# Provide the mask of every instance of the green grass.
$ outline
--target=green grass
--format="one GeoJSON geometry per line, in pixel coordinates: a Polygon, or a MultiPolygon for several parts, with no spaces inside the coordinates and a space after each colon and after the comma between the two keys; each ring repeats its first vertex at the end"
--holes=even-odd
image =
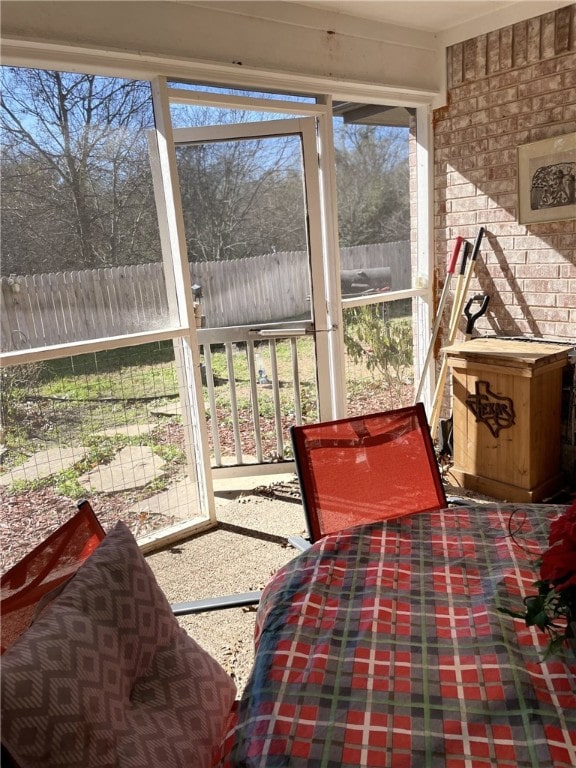
{"type": "Polygon", "coordinates": [[[135,369],[130,365],[122,365],[113,370],[94,366],[62,366],[60,376],[55,376],[53,370],[49,371],[41,385],[39,394],[50,397],[81,401],[106,398],[133,399],[178,394],[176,373],[173,361],[143,363],[135,369]]]}
{"type": "Polygon", "coordinates": [[[129,368],[139,368],[143,366],[174,362],[174,356],[173,345],[171,341],[161,341],[128,348],[110,350],[101,352],[57,359],[42,364],[44,380],[55,379],[60,379],[64,377],[82,375],[89,376],[100,373],[115,373],[122,369],[129,368]]]}
{"type": "MultiPolygon", "coordinates": [[[[153,415],[158,407],[179,402],[179,387],[172,342],[164,342],[110,352],[102,352],[12,369],[12,383],[3,394],[9,393],[4,440],[7,450],[4,456],[4,470],[17,466],[37,451],[57,445],[62,447],[83,445],[88,449],[85,459],[70,469],[34,483],[34,487],[54,486],[63,495],[74,497],[82,494],[77,479],[95,466],[108,463],[124,445],[148,445],[167,461],[168,472],[154,484],[164,488],[172,476],[184,470],[187,461],[182,446],[173,440],[176,428],[181,442],[181,418],[175,414],[169,418],[153,415]],[[112,427],[152,423],[158,424],[151,432],[132,437],[121,434],[109,436],[100,433],[112,427]],[[162,428],[167,424],[172,425],[168,431],[162,428]]],[[[297,341],[302,416],[305,421],[317,420],[316,379],[313,338],[305,337],[297,341]]],[[[220,433],[229,440],[233,423],[228,382],[227,356],[223,346],[213,350],[211,361],[216,382],[215,395],[220,433]]],[[[233,353],[235,388],[241,427],[248,435],[252,429],[252,394],[246,348],[235,348],[233,353]]],[[[295,410],[292,376],[292,346],[290,340],[276,343],[281,418],[285,426],[293,423],[295,410]]],[[[367,408],[380,399],[381,384],[361,360],[348,379],[349,394],[367,408]]],[[[274,394],[272,389],[257,386],[258,407],[263,445],[274,446],[274,394]]],[[[273,375],[269,343],[261,343],[256,348],[256,366],[260,362],[269,378],[273,375]]],[[[204,402],[208,403],[207,390],[204,386],[204,402]]]]}

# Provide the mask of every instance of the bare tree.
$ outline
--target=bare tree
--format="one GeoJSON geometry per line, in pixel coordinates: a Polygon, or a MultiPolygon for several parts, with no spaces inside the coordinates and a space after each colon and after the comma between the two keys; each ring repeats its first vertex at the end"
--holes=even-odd
{"type": "Polygon", "coordinates": [[[299,142],[295,137],[277,137],[273,139],[257,139],[197,144],[178,148],[178,163],[189,259],[193,261],[212,260],[226,260],[264,254],[276,250],[300,250],[306,245],[303,187],[299,171],[299,142]]]}
{"type": "Polygon", "coordinates": [[[149,84],[135,81],[34,69],[4,68],[2,72],[2,96],[0,102],[0,118],[4,139],[2,151],[3,159],[2,212],[4,236],[8,235],[9,250],[3,247],[3,271],[38,272],[49,262],[50,269],[89,268],[141,261],[144,251],[149,256],[153,248],[158,253],[155,217],[143,129],[153,123],[149,84]],[[18,248],[18,242],[24,242],[27,249],[18,248]],[[144,234],[154,242],[145,242],[144,234]]]}
{"type": "Polygon", "coordinates": [[[336,132],[336,159],[340,242],[347,246],[404,240],[410,238],[408,142],[405,131],[375,126],[342,125],[336,132]]]}

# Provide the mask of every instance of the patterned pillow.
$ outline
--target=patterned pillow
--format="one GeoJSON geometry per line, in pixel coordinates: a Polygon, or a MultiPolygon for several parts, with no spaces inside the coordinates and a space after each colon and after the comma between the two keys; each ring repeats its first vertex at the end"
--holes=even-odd
{"type": "Polygon", "coordinates": [[[212,751],[220,743],[236,693],[235,685],[219,664],[179,627],[164,596],[129,529],[120,521],[62,591],[2,658],[2,741],[21,768],[116,766],[120,768],[170,767],[201,768],[211,765],[212,751]]]}

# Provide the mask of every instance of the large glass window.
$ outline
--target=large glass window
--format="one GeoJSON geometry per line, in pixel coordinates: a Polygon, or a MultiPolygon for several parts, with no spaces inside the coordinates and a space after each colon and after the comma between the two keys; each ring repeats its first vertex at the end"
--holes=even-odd
{"type": "Polygon", "coordinates": [[[334,104],[334,127],[343,310],[347,400],[349,413],[400,407],[411,402],[413,395],[413,341],[412,298],[398,298],[398,292],[414,289],[416,282],[411,242],[410,151],[413,127],[411,110],[344,102],[334,104]]]}
{"type": "Polygon", "coordinates": [[[7,66],[2,69],[2,244],[0,273],[2,370],[0,503],[3,509],[2,568],[9,566],[72,514],[79,498],[88,497],[106,529],[122,518],[139,538],[157,538],[161,530],[189,530],[195,520],[207,521],[206,493],[202,491],[196,415],[191,403],[190,351],[175,306],[172,256],[162,252],[149,150],[154,121],[150,82],[7,66]]]}
{"type": "Polygon", "coordinates": [[[170,325],[170,320],[147,145],[146,131],[154,126],[150,83],[78,73],[6,67],[1,71],[3,96],[0,116],[2,133],[1,268],[3,294],[2,351],[39,347],[148,330],[170,325]]]}

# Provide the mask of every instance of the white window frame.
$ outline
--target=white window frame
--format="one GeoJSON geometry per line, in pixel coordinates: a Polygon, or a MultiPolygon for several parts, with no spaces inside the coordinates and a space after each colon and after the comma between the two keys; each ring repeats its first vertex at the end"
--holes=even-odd
{"type": "MultiPolygon", "coordinates": [[[[82,49],[67,46],[10,40],[3,47],[3,65],[41,68],[151,81],[155,110],[167,144],[168,98],[211,102],[224,106],[246,106],[251,97],[224,95],[167,87],[167,77],[262,92],[279,90],[316,96],[317,104],[277,100],[257,100],[259,110],[318,115],[322,172],[321,193],[325,199],[323,229],[327,316],[339,332],[330,334],[325,363],[331,365],[331,390],[332,413],[322,415],[337,418],[345,415],[345,397],[342,316],[342,308],[381,301],[385,302],[406,298],[416,298],[415,380],[419,377],[430,336],[433,301],[434,256],[432,230],[432,210],[433,200],[431,107],[438,93],[407,90],[352,82],[334,82],[327,78],[267,72],[247,77],[236,68],[200,63],[82,49]],[[416,183],[417,187],[416,258],[417,279],[413,288],[364,299],[341,299],[339,280],[339,260],[331,104],[333,99],[416,108],[417,124],[416,183]]],[[[0,356],[0,364],[17,364],[106,349],[127,347],[150,341],[180,338],[191,350],[198,348],[193,313],[193,300],[188,282],[182,279],[182,233],[172,218],[169,236],[172,246],[178,243],[179,265],[174,266],[178,297],[180,326],[161,330],[9,353],[0,356]]],[[[207,471],[206,493],[210,523],[214,521],[214,505],[210,477],[207,471]]],[[[434,382],[432,371],[423,393],[425,405],[430,405],[434,382]]],[[[165,155],[162,161],[164,173],[173,173],[170,159],[165,155]]],[[[198,398],[199,373],[197,369],[192,398],[198,398]]],[[[176,216],[173,202],[168,202],[170,218],[176,216]]],[[[193,356],[194,368],[199,363],[193,356]]],[[[202,458],[205,467],[207,459],[205,454],[202,458]]],[[[199,443],[205,446],[205,436],[199,443]]]]}

